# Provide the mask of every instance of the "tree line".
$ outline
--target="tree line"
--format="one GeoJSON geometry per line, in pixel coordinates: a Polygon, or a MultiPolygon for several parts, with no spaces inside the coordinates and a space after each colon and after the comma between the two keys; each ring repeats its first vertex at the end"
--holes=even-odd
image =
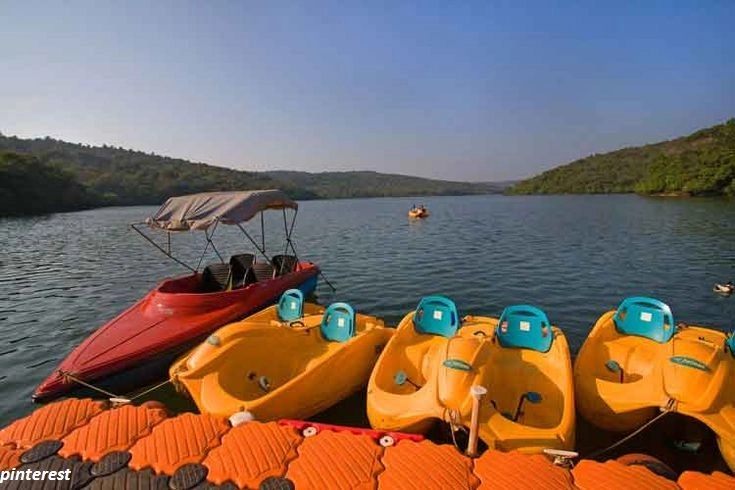
{"type": "Polygon", "coordinates": [[[592,155],[548,171],[519,183],[507,190],[512,194],[607,193],[629,193],[704,196],[735,195],[735,119],[730,119],[725,123],[700,130],[690,135],[672,140],[638,147],[623,149],[600,155],[592,155]]]}
{"type": "Polygon", "coordinates": [[[24,139],[0,135],[0,216],[35,214],[82,209],[99,206],[160,204],[171,196],[211,191],[246,190],[280,188],[295,200],[359,197],[484,194],[502,192],[503,186],[487,183],[452,182],[367,172],[330,172],[313,174],[304,172],[254,172],[237,170],[104,145],[100,147],[70,143],[47,137],[40,139],[24,139]]]}

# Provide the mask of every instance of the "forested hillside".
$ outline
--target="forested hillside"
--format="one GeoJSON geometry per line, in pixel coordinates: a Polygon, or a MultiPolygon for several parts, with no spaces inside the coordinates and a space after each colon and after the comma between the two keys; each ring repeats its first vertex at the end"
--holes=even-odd
{"type": "Polygon", "coordinates": [[[280,188],[296,200],[327,198],[427,195],[474,194],[501,192],[503,186],[494,184],[450,182],[372,172],[336,172],[312,174],[301,172],[253,172],[237,170],[108,146],[97,147],[66,142],[50,138],[36,139],[23,139],[0,135],[0,150],[14,155],[8,171],[27,186],[15,188],[11,198],[5,195],[0,215],[36,213],[110,205],[160,204],[169,196],[209,191],[241,190],[280,188]],[[38,189],[48,190],[42,205],[36,207],[29,205],[38,189]],[[18,160],[18,155],[31,156],[32,160],[18,160]],[[55,208],[53,199],[59,195],[59,205],[55,208]],[[56,180],[48,179],[51,174],[59,176],[56,180]],[[60,186],[57,193],[54,181],[60,186]],[[62,198],[62,194],[76,197],[62,198]]]}
{"type": "Polygon", "coordinates": [[[690,135],[672,140],[639,147],[623,149],[603,154],[590,156],[550,170],[530,179],[521,182],[509,189],[509,193],[522,194],[590,193],[628,193],[690,195],[735,195],[735,118],[725,123],[701,130],[690,135]]]}
{"type": "Polygon", "coordinates": [[[353,197],[377,197],[423,195],[462,195],[500,193],[508,186],[501,183],[474,183],[434,180],[395,174],[386,174],[370,171],[330,172],[313,173],[286,171],[271,171],[266,174],[279,181],[288,182],[295,186],[305,189],[320,197],[340,198],[353,197]]]}
{"type": "Polygon", "coordinates": [[[67,211],[81,209],[96,205],[99,201],[98,196],[94,196],[82,185],[78,183],[70,173],[52,164],[44,164],[34,156],[8,152],[0,152],[0,216],[7,216],[33,214],[40,214],[56,211],[67,211]]]}

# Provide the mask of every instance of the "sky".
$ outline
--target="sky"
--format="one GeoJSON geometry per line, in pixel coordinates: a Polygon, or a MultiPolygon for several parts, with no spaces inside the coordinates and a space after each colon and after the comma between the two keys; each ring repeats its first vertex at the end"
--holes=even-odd
{"type": "Polygon", "coordinates": [[[328,1],[204,1],[162,0],[140,2],[0,0],[0,133],[26,138],[51,137],[78,143],[117,146],[238,169],[323,171],[368,170],[464,181],[497,181],[523,178],[587,155],[677,137],[735,117],[735,7],[733,0],[583,2],[579,1],[328,1]]]}

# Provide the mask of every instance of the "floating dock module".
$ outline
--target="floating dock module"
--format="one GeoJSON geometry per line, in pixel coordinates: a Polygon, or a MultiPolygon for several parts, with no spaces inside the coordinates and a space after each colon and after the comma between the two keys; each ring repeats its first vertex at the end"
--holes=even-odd
{"type": "Polygon", "coordinates": [[[620,462],[612,460],[602,463],[589,460],[583,460],[572,470],[575,486],[581,490],[594,490],[602,488],[624,488],[628,490],[642,490],[655,489],[670,490],[680,488],[677,483],[654,473],[642,465],[626,465],[620,462]]]}
{"type": "Polygon", "coordinates": [[[196,415],[189,412],[176,417],[170,418],[155,427],[149,436],[139,440],[130,450],[132,456],[129,465],[134,471],[150,467],[156,474],[173,475],[178,468],[187,464],[200,463],[209,451],[220,445],[222,436],[230,429],[229,424],[223,419],[209,415],[196,415]]]}
{"type": "Polygon", "coordinates": [[[476,459],[467,458],[450,445],[438,445],[417,436],[295,421],[249,422],[233,428],[228,421],[208,415],[183,414],[171,417],[160,404],[150,403],[108,409],[104,402],[70,399],[45,406],[0,430],[0,473],[3,478],[2,489],[36,490],[114,490],[118,489],[203,490],[227,489],[300,490],[364,489],[413,490],[448,489],[488,490],[493,488],[581,490],[605,488],[714,490],[735,488],[735,478],[719,472],[709,475],[688,471],[681,474],[676,481],[656,473],[652,458],[642,455],[604,462],[582,460],[571,470],[555,465],[544,456],[489,450],[476,459]],[[71,481],[33,481],[13,479],[14,474],[28,471],[68,471],[71,481]]]}
{"type": "Polygon", "coordinates": [[[203,461],[203,465],[208,469],[207,479],[216,484],[224,484],[229,481],[240,488],[257,488],[262,481],[270,477],[284,476],[284,470],[299,456],[296,449],[303,439],[294,429],[282,426],[274,422],[264,424],[248,423],[233,428],[223,436],[221,445],[211,450],[203,461]]]}
{"type": "Polygon", "coordinates": [[[168,417],[165,409],[126,405],[119,408],[105,411],[90,420],[89,423],[73,431],[62,439],[63,445],[58,454],[63,457],[69,457],[77,455],[86,460],[97,462],[107,453],[127,450],[140,438],[150,435],[153,427],[168,417]]]}
{"type": "Polygon", "coordinates": [[[527,455],[516,452],[505,453],[498,451],[487,451],[475,460],[474,473],[480,478],[481,484],[477,489],[482,490],[500,489],[529,490],[557,490],[575,489],[571,472],[559,466],[554,465],[549,459],[541,455],[527,455]]]}
{"type": "Polygon", "coordinates": [[[14,422],[0,431],[0,445],[12,444],[20,448],[29,448],[36,443],[45,439],[60,439],[76,428],[85,425],[96,415],[101,414],[105,407],[103,402],[93,401],[86,399],[70,399],[63,402],[46,405],[38,409],[28,416],[14,422]]]}

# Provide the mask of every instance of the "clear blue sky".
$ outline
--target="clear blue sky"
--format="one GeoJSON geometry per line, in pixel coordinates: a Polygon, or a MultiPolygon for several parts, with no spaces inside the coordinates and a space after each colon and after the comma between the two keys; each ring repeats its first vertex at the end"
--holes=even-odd
{"type": "Polygon", "coordinates": [[[281,169],[314,171],[363,169],[459,180],[504,180],[524,177],[589,154],[675,137],[735,117],[735,0],[568,2],[483,1],[479,2],[279,1],[51,1],[45,2],[4,0],[0,6],[0,132],[21,137],[50,136],[74,142],[114,145],[236,168],[256,170],[281,169]]]}

